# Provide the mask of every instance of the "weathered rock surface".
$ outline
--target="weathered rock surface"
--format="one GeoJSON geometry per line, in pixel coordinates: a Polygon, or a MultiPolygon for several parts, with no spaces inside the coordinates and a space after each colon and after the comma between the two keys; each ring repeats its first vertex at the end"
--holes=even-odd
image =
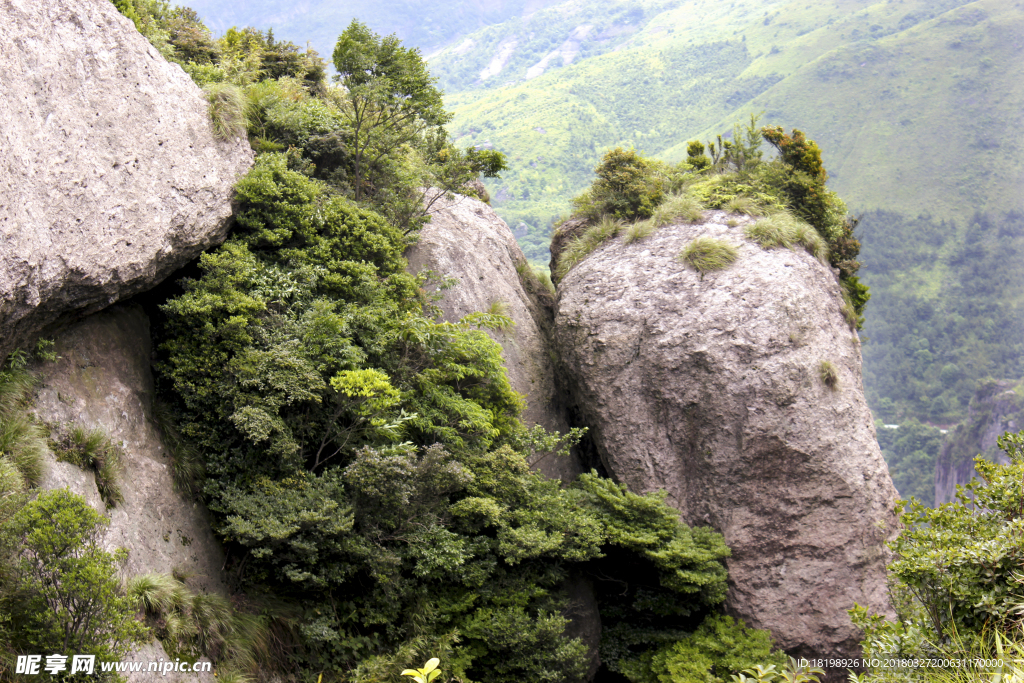
{"type": "Polygon", "coordinates": [[[1022,383],[1006,380],[989,382],[977,391],[970,402],[967,419],[948,434],[942,446],[937,460],[935,486],[935,504],[939,505],[954,500],[957,485],[965,485],[975,477],[974,458],[980,454],[995,462],[1009,464],[1009,459],[997,444],[997,439],[1006,432],[1016,432],[1024,428],[1024,399],[1019,393],[1022,383]]]}
{"type": "Polygon", "coordinates": [[[108,0],[0,0],[0,162],[0,331],[0,357],[58,319],[93,312],[152,286],[225,236],[231,213],[232,186],[252,164],[252,153],[245,139],[219,143],[213,136],[205,96],[179,67],[165,61],[108,0]]]}
{"type": "MultiPolygon", "coordinates": [[[[545,294],[538,291],[528,292],[518,271],[528,267],[527,262],[508,227],[486,203],[457,195],[454,200],[438,200],[431,209],[432,219],[420,233],[419,241],[405,253],[412,273],[428,269],[442,276],[458,278],[457,284],[443,292],[443,298],[438,303],[446,320],[452,323],[473,312],[486,312],[497,303],[516,324],[510,332],[492,331],[491,335],[502,347],[510,380],[514,389],[527,397],[527,408],[523,416],[524,422],[567,433],[568,426],[559,405],[550,346],[546,330],[550,325],[551,311],[541,300],[545,294]]],[[[572,459],[549,456],[536,465],[547,476],[569,480],[582,470],[572,459]]]]}
{"type": "Polygon", "coordinates": [[[839,285],[830,270],[802,251],[766,250],[744,239],[741,227],[727,227],[723,212],[710,212],[702,224],[664,226],[648,239],[629,245],[612,239],[579,264],[560,283],[554,337],[569,393],[609,474],[638,493],[665,489],[687,524],[714,526],[732,549],[728,609],[752,626],[771,629],[779,645],[797,656],[850,656],[858,650],[859,635],[845,613],[855,602],[887,612],[884,541],[893,528],[892,507],[896,494],[881,455],[862,390],[859,341],[842,317],[839,285]],[[702,234],[725,239],[739,246],[739,260],[728,268],[701,276],[676,259],[688,242],[702,234]],[[837,390],[832,390],[821,380],[821,362],[831,362],[840,376],[837,390]]]}
{"type": "Polygon", "coordinates": [[[120,484],[124,502],[106,511],[92,472],[52,458],[42,489],[69,488],[111,519],[102,541],[108,549],[123,547],[130,552],[124,571],[127,576],[150,572],[170,572],[176,568],[192,576],[188,582],[193,589],[222,592],[226,590],[221,571],[225,559],[212,531],[206,509],[175,491],[168,451],[153,420],[154,385],[150,367],[150,340],[148,319],[140,307],[133,305],[116,305],[69,327],[57,337],[55,348],[60,360],[40,368],[40,386],[34,403],[37,416],[57,429],[80,425],[89,429],[101,429],[124,449],[126,470],[120,484]]]}

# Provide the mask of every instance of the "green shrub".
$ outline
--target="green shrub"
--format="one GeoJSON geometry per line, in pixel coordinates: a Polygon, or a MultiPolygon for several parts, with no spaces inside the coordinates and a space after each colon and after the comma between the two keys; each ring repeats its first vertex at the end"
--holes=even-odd
{"type": "Polygon", "coordinates": [[[247,130],[247,121],[246,112],[247,104],[246,97],[236,85],[220,82],[211,82],[203,88],[210,106],[209,110],[214,136],[221,140],[229,140],[240,137],[245,137],[247,130]]]}
{"type": "Polygon", "coordinates": [[[786,657],[783,652],[773,651],[771,635],[766,631],[747,628],[743,622],[724,615],[709,615],[696,631],[672,643],[659,648],[621,665],[622,672],[632,683],[658,683],[664,681],[675,683],[725,683],[744,670],[759,665],[785,666],[786,657]]]}
{"type": "MultiPolygon", "coordinates": [[[[981,672],[993,673],[991,668],[976,669],[968,663],[976,659],[1002,658],[1004,644],[1019,644],[1020,570],[1024,555],[1017,532],[1024,520],[1024,432],[1004,434],[997,443],[1009,459],[1009,464],[993,463],[979,456],[974,461],[978,477],[958,488],[955,501],[933,509],[914,499],[897,503],[900,533],[889,545],[894,554],[889,566],[890,590],[897,616],[894,622],[856,606],[851,612],[852,621],[865,631],[864,656],[897,659],[932,658],[961,660],[968,664],[968,671],[938,671],[934,680],[952,680],[956,674],[964,673],[979,681],[981,672]]],[[[919,668],[890,669],[878,668],[870,669],[860,681],[918,680],[919,668]]]]}
{"type": "Polygon", "coordinates": [[[704,275],[705,273],[726,268],[736,261],[739,253],[737,247],[727,241],[709,237],[699,237],[688,244],[679,255],[679,259],[704,275]]]}
{"type": "Polygon", "coordinates": [[[632,220],[650,217],[663,198],[663,180],[656,172],[654,163],[644,158],[631,149],[616,148],[605,154],[600,165],[594,170],[597,177],[589,190],[573,200],[575,215],[594,220],[605,214],[621,220],[632,220]]]}
{"type": "Polygon", "coordinates": [[[8,523],[4,531],[13,536],[18,553],[13,570],[13,591],[4,595],[5,606],[12,617],[10,637],[15,651],[28,654],[45,652],[92,654],[103,660],[123,659],[129,650],[149,641],[148,631],[136,618],[132,602],[122,591],[119,571],[128,553],[121,548],[111,554],[100,546],[100,533],[109,522],[78,496],[64,489],[41,493],[37,499],[25,505],[8,523]]]}

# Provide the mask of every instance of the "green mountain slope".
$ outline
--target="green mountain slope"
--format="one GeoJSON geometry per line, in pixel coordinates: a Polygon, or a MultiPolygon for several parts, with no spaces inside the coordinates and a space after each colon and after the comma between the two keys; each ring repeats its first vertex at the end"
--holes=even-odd
{"type": "Polygon", "coordinates": [[[615,21],[595,3],[569,2],[473,34],[432,59],[432,69],[440,76],[456,118],[450,128],[462,144],[491,145],[510,154],[512,169],[492,189],[499,211],[518,231],[533,259],[542,260],[548,224],[591,179],[591,171],[604,149],[623,144],[669,160],[681,157],[686,140],[724,132],[750,112],[766,111],[765,121],[805,130],[824,150],[833,185],[857,211],[878,208],[909,213],[956,214],[1020,207],[1024,175],[1024,151],[1019,134],[1024,108],[1024,82],[1014,75],[1024,63],[1024,3],[999,0],[906,0],[898,1],[840,0],[824,3],[685,0],[673,3],[639,2],[614,4],[615,21]],[[537,77],[530,60],[549,49],[545,72],[537,77]],[[504,68],[495,72],[495,55],[507,57],[504,68]],[[537,26],[560,28],[544,38],[537,26]]]}

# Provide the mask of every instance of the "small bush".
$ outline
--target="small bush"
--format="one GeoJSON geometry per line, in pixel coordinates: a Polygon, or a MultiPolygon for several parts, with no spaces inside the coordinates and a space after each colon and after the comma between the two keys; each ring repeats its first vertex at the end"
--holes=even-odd
{"type": "Polygon", "coordinates": [[[819,375],[822,382],[830,389],[834,391],[838,389],[839,383],[839,378],[838,371],[834,365],[829,360],[822,360],[819,364],[819,375]]]}
{"type": "Polygon", "coordinates": [[[725,241],[709,237],[699,237],[690,243],[680,254],[678,258],[695,269],[703,275],[707,272],[724,269],[733,263],[738,257],[738,251],[737,247],[725,241]]]}
{"type": "Polygon", "coordinates": [[[616,148],[605,155],[595,172],[598,177],[587,191],[573,199],[574,215],[595,219],[604,214],[609,214],[616,218],[626,220],[650,217],[663,198],[663,178],[656,172],[657,164],[644,158],[635,151],[616,148]]]}
{"type": "Polygon", "coordinates": [[[744,229],[745,236],[767,249],[782,247],[791,249],[800,246],[822,263],[827,263],[828,255],[827,243],[813,227],[787,213],[779,212],[762,219],[744,229]]]}
{"type": "Polygon", "coordinates": [[[560,281],[575,266],[604,242],[616,236],[624,228],[621,220],[605,214],[597,223],[589,228],[579,237],[571,241],[561,255],[557,267],[557,276],[560,281]]]}
{"type": "Polygon", "coordinates": [[[209,104],[209,112],[215,137],[221,140],[228,140],[246,135],[247,127],[247,99],[238,87],[227,83],[211,83],[204,88],[209,104]]]}

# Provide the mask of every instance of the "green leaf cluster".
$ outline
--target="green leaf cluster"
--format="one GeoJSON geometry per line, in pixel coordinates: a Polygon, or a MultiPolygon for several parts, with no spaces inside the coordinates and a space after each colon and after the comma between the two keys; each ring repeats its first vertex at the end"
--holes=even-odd
{"type": "Polygon", "coordinates": [[[81,497],[63,489],[43,493],[19,510],[4,526],[3,535],[13,540],[14,556],[9,584],[2,593],[3,610],[13,616],[6,635],[13,650],[22,653],[61,653],[92,654],[103,660],[120,659],[133,647],[137,647],[149,639],[148,629],[136,619],[134,605],[122,588],[119,572],[128,554],[123,548],[110,553],[101,547],[99,536],[108,521],[90,507],[81,497]]]}

